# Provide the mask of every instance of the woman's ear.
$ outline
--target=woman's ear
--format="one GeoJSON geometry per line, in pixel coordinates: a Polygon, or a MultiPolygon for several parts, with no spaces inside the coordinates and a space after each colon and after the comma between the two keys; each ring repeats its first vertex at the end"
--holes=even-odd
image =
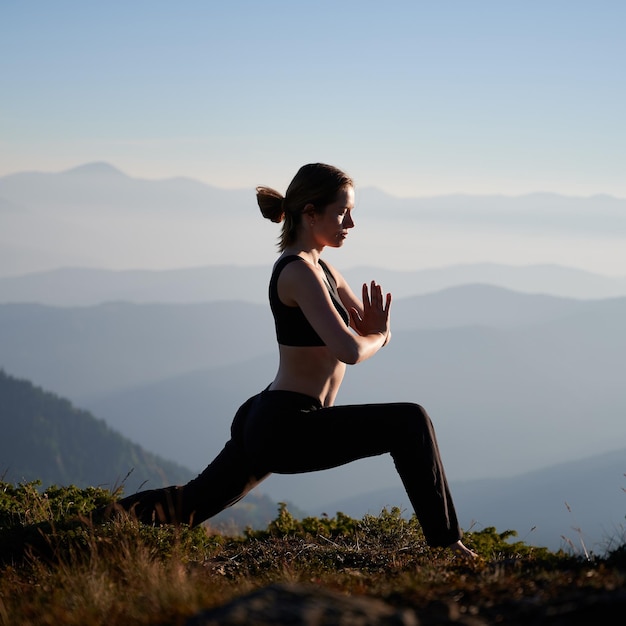
{"type": "Polygon", "coordinates": [[[304,207],[302,212],[306,217],[308,221],[312,224],[315,220],[315,206],[311,203],[307,203],[304,207]]]}

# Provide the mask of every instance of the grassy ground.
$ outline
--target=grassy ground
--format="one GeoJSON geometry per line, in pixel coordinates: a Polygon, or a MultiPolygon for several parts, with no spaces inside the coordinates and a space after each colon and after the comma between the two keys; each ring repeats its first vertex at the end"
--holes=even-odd
{"type": "Polygon", "coordinates": [[[482,618],[483,623],[543,623],[534,618],[568,605],[591,606],[624,590],[626,577],[626,544],[622,541],[602,556],[555,553],[515,541],[515,532],[492,529],[467,533],[464,541],[482,557],[474,562],[455,559],[447,551],[427,548],[416,519],[405,519],[397,508],[358,520],[343,515],[297,520],[281,505],[275,520],[266,529],[231,538],[204,528],[149,527],[128,519],[92,524],[89,514],[94,507],[111,500],[112,495],[103,490],[53,489],[41,495],[33,485],[17,486],[0,484],[0,626],[117,625],[179,624],[200,611],[222,605],[249,592],[277,583],[307,583],[353,596],[378,597],[394,607],[414,609],[424,623],[443,611],[482,618]]]}

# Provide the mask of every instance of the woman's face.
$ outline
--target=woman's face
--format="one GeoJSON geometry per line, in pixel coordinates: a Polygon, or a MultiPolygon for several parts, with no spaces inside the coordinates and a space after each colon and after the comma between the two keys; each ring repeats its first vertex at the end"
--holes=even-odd
{"type": "Polygon", "coordinates": [[[348,234],[348,230],[354,227],[354,223],[351,215],[354,208],[354,190],[352,186],[346,186],[339,190],[335,201],[327,206],[322,214],[315,214],[312,231],[313,235],[317,242],[323,246],[336,247],[342,246],[348,234]]]}

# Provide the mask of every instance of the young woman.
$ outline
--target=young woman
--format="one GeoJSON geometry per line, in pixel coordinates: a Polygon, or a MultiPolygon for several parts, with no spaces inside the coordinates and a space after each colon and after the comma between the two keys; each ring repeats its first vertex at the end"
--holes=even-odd
{"type": "Polygon", "coordinates": [[[325,247],[341,248],[353,226],[354,183],[344,172],[332,166],[317,163],[302,166],[283,195],[268,187],[257,187],[257,200],[263,216],[283,226],[279,241],[280,256],[274,266],[269,285],[269,302],[274,315],[280,360],[275,379],[265,390],[246,401],[238,410],[231,426],[231,438],[217,457],[200,475],[186,485],[141,492],[123,499],[115,506],[134,513],[143,522],[199,524],[236,502],[271,473],[301,473],[331,468],[365,457],[390,453],[429,545],[447,547],[468,558],[477,556],[462,543],[460,530],[430,418],[420,405],[409,403],[334,405],[347,366],[369,359],[390,341],[391,294],[385,294],[375,281],[363,285],[361,300],[355,295],[339,272],[320,258],[325,247]]]}

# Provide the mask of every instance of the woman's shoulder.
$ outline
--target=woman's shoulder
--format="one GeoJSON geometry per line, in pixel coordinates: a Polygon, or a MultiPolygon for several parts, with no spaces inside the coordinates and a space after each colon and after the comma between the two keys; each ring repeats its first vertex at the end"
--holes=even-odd
{"type": "Polygon", "coordinates": [[[299,260],[304,262],[304,259],[298,255],[294,254],[286,254],[279,257],[274,264],[273,269],[274,273],[279,272],[286,266],[295,261],[299,260]]]}
{"type": "MultiPolygon", "coordinates": [[[[273,274],[275,278],[284,274],[286,278],[290,277],[297,280],[305,280],[309,279],[319,281],[320,273],[308,260],[296,254],[284,254],[278,259],[274,265],[273,274]]],[[[330,263],[320,258],[318,262],[326,276],[330,276],[336,285],[345,282],[339,271],[330,263]]]]}
{"type": "Polygon", "coordinates": [[[279,275],[284,277],[282,281],[286,278],[289,280],[293,278],[299,281],[313,275],[313,269],[307,260],[296,254],[287,254],[282,256],[275,262],[272,273],[274,280],[278,280],[279,275]]]}

